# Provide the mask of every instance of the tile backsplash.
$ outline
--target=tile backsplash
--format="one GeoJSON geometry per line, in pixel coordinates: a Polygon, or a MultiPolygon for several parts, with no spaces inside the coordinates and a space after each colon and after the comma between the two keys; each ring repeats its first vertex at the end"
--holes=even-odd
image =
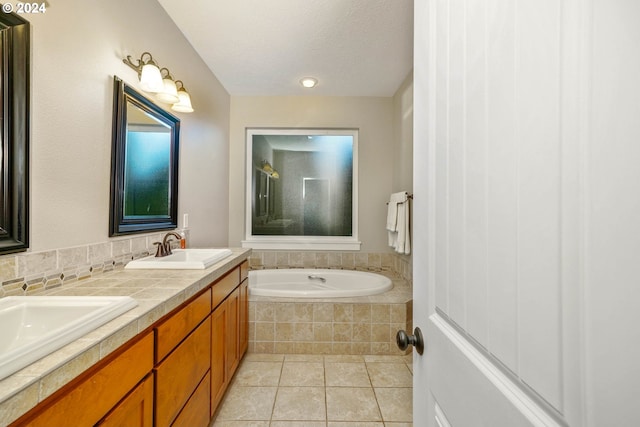
{"type": "Polygon", "coordinates": [[[154,249],[153,242],[162,240],[163,234],[158,233],[148,235],[114,239],[106,242],[74,247],[35,252],[26,252],[0,256],[0,297],[27,295],[63,286],[116,269],[124,267],[130,260],[149,255],[154,249]]]}
{"type": "MultiPolygon", "coordinates": [[[[117,238],[109,241],[81,246],[36,252],[25,252],[0,256],[0,297],[11,296],[28,295],[63,286],[116,269],[122,268],[131,260],[152,254],[155,249],[153,243],[162,240],[164,233],[155,233],[147,235],[138,235],[133,237],[117,238]]],[[[331,252],[254,250],[250,258],[251,268],[336,268],[375,271],[390,271],[411,283],[411,258],[393,253],[331,252]]]]}

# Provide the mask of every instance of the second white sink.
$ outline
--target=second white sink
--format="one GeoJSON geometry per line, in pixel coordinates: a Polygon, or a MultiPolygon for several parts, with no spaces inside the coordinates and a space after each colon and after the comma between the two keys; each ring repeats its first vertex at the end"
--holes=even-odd
{"type": "Polygon", "coordinates": [[[174,249],[172,254],[164,257],[159,257],[151,256],[131,261],[125,267],[125,269],[204,269],[226,258],[232,254],[231,250],[227,249],[174,249]]]}
{"type": "Polygon", "coordinates": [[[138,305],[134,298],[123,296],[103,297],[91,296],[18,296],[0,298],[0,356],[0,379],[5,377],[56,350],[138,305]]]}

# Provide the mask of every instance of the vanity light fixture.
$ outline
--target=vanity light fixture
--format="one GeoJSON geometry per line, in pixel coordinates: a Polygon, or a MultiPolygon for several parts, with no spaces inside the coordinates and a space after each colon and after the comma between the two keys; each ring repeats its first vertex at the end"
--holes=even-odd
{"type": "Polygon", "coordinates": [[[146,92],[155,93],[158,100],[165,103],[172,104],[172,110],[180,112],[189,113],[194,111],[191,102],[190,97],[182,82],[173,78],[170,72],[167,68],[160,68],[149,52],[144,52],[139,59],[133,60],[130,55],[122,61],[130,67],[138,72],[138,76],[140,81],[140,88],[146,92]],[[176,85],[180,82],[180,88],[176,85]]]}
{"type": "Polygon", "coordinates": [[[306,88],[312,88],[316,86],[318,82],[318,80],[312,77],[305,77],[300,80],[301,85],[306,88]]]}
{"type": "Polygon", "coordinates": [[[194,111],[191,102],[189,93],[185,89],[182,81],[176,80],[176,86],[179,82],[180,88],[176,90],[179,100],[178,102],[173,104],[171,108],[172,110],[180,112],[184,112],[189,113],[194,111]]]}

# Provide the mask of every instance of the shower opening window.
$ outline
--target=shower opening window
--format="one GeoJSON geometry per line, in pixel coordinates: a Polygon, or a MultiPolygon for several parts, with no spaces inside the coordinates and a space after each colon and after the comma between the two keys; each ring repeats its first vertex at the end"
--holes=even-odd
{"type": "Polygon", "coordinates": [[[260,249],[327,249],[358,250],[360,246],[357,230],[357,151],[358,131],[353,129],[259,129],[249,128],[247,132],[246,221],[246,238],[242,246],[260,249]]]}

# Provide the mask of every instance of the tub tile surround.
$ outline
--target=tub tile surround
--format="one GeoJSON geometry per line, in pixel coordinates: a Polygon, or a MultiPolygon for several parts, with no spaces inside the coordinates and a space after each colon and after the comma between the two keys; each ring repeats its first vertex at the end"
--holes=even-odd
{"type": "Polygon", "coordinates": [[[283,354],[263,354],[249,353],[245,357],[216,415],[212,427],[225,426],[319,426],[326,427],[349,426],[412,426],[412,355],[402,356],[349,355],[283,354]],[[253,405],[245,405],[250,400],[253,405]],[[393,374],[398,378],[390,378],[393,374]]]}
{"type": "Polygon", "coordinates": [[[412,331],[412,293],[410,277],[410,261],[406,257],[388,253],[380,254],[328,252],[300,252],[258,251],[254,250],[249,260],[251,269],[284,268],[331,268],[367,271],[385,275],[393,281],[394,289],[383,294],[364,297],[324,299],[297,299],[249,296],[249,352],[260,353],[358,355],[405,355],[409,350],[402,352],[396,347],[396,334],[399,329],[412,331]]]}
{"type": "Polygon", "coordinates": [[[409,282],[411,287],[412,273],[412,257],[393,253],[336,252],[332,251],[296,251],[292,252],[259,250],[254,249],[249,260],[251,269],[298,268],[323,268],[357,270],[373,272],[390,272],[409,282]]]}

